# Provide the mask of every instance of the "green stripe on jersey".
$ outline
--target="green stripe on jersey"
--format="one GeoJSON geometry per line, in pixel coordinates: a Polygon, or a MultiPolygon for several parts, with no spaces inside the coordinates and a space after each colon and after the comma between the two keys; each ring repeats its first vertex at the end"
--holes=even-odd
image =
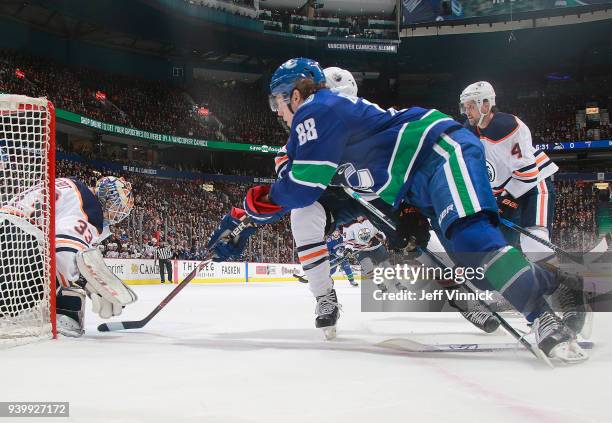
{"type": "Polygon", "coordinates": [[[298,183],[309,186],[317,186],[324,188],[331,182],[332,178],[336,171],[337,165],[330,162],[302,161],[304,162],[294,161],[291,168],[291,175],[293,180],[298,183]]]}
{"type": "Polygon", "coordinates": [[[432,127],[440,121],[452,119],[447,115],[442,113],[434,109],[425,114],[420,120],[406,123],[399,132],[391,159],[387,170],[388,174],[386,183],[377,192],[384,201],[392,205],[395,201],[397,195],[402,188],[407,179],[427,135],[432,127]]]}
{"type": "Polygon", "coordinates": [[[519,250],[513,247],[508,246],[498,253],[485,267],[485,277],[497,291],[502,292],[519,276],[526,271],[530,269],[530,264],[519,250]]]}
{"type": "Polygon", "coordinates": [[[455,188],[464,211],[466,217],[475,213],[475,206],[469,193],[467,184],[472,182],[465,180],[469,178],[469,174],[465,175],[464,174],[460,165],[457,150],[461,148],[458,144],[452,145],[441,137],[437,144],[448,154],[447,161],[451,171],[452,177],[452,181],[449,181],[449,185],[454,183],[455,187],[449,186],[452,189],[455,188]]]}

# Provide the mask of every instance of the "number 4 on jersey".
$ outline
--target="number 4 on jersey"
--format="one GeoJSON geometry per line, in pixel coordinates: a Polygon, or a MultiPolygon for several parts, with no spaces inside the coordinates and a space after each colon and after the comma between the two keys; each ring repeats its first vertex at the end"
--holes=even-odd
{"type": "Polygon", "coordinates": [[[299,144],[300,146],[304,144],[308,141],[314,140],[318,138],[318,135],[316,130],[314,118],[309,118],[304,121],[296,126],[296,131],[298,136],[299,144]]]}
{"type": "Polygon", "coordinates": [[[516,143],[513,147],[511,151],[511,153],[513,156],[517,156],[518,159],[522,158],[522,153],[520,147],[518,143],[516,143]]]}

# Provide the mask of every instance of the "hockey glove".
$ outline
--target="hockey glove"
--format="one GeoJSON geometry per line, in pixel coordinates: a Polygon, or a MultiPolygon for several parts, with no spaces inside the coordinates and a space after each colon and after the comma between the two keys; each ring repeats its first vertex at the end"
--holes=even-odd
{"type": "Polygon", "coordinates": [[[511,219],[512,217],[519,207],[517,200],[513,196],[508,194],[509,195],[498,196],[497,201],[500,216],[506,219],[511,219]]]}
{"type": "Polygon", "coordinates": [[[271,202],[267,199],[271,188],[271,186],[257,186],[248,190],[247,194],[244,200],[244,207],[247,214],[258,224],[265,224],[272,223],[280,219],[287,212],[284,208],[271,202]]]}
{"type": "Polygon", "coordinates": [[[396,214],[397,227],[397,231],[400,241],[391,245],[391,249],[405,249],[409,251],[413,251],[418,247],[425,248],[429,241],[431,228],[428,220],[416,207],[409,205],[403,205],[396,214]]]}
{"type": "Polygon", "coordinates": [[[245,214],[245,210],[238,208],[232,208],[231,212],[224,216],[217,228],[212,234],[207,244],[207,248],[211,248],[214,253],[213,261],[225,261],[232,258],[237,258],[241,256],[247,244],[248,238],[256,231],[256,227],[246,227],[233,241],[229,241],[227,238],[232,231],[240,224],[240,220],[245,214]]]}
{"type": "Polygon", "coordinates": [[[78,286],[82,287],[92,302],[92,311],[104,319],[109,319],[113,317],[121,315],[124,306],[116,301],[110,301],[99,292],[93,284],[89,284],[82,276],[76,283],[78,286]]]}

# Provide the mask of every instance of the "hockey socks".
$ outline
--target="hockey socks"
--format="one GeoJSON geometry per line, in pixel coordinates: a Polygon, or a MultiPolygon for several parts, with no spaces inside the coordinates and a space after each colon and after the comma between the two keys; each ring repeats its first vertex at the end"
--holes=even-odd
{"type": "MultiPolygon", "coordinates": [[[[543,297],[555,291],[558,285],[554,275],[538,266],[531,264],[519,250],[507,244],[500,230],[492,224],[488,216],[483,214],[478,214],[456,222],[450,229],[450,239],[455,261],[463,266],[475,268],[482,267],[484,271],[484,276],[489,285],[498,292],[531,322],[542,313],[551,310],[543,297]]],[[[472,281],[478,286],[478,281],[472,281]]]]}

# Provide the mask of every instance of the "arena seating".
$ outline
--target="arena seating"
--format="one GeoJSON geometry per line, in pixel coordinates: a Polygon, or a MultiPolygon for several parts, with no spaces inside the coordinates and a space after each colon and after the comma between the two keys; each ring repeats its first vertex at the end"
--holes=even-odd
{"type": "MultiPolygon", "coordinates": [[[[188,87],[178,86],[81,68],[72,68],[44,59],[6,50],[0,52],[0,91],[33,96],[47,96],[56,106],[94,119],[155,132],[213,140],[220,140],[277,146],[286,143],[287,135],[268,106],[265,85],[260,82],[250,84],[233,81],[220,83],[196,81],[188,87]],[[196,106],[205,106],[221,124],[222,129],[195,113],[196,106]],[[107,96],[104,101],[95,97],[98,91],[107,96]],[[18,76],[16,70],[23,73],[18,76]]],[[[599,92],[600,84],[591,84],[587,90],[592,94],[551,96],[551,89],[540,85],[514,90],[511,82],[496,83],[501,110],[519,116],[531,129],[534,143],[550,143],[573,140],[609,139],[612,135],[612,129],[608,124],[595,131],[578,128],[576,124],[576,111],[585,108],[586,103],[595,99],[600,108],[610,110],[605,92],[599,92]],[[537,92],[538,96],[531,98],[518,98],[518,93],[537,92]]],[[[412,103],[408,98],[400,104],[388,93],[378,87],[363,86],[360,91],[363,95],[385,107],[403,108],[412,103]]],[[[427,107],[433,107],[457,117],[457,104],[455,96],[449,97],[446,91],[445,97],[414,103],[427,107]]]]}

